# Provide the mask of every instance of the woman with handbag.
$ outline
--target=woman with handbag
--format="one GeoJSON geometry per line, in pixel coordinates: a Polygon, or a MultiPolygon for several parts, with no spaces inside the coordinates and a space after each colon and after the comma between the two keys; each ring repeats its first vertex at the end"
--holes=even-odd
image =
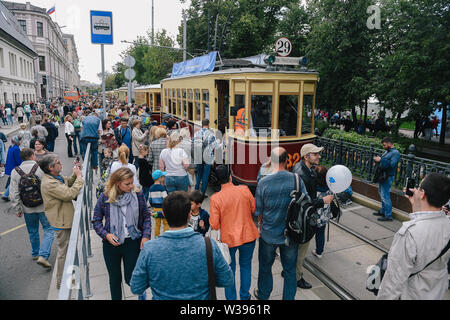
{"type": "MultiPolygon", "coordinates": [[[[128,168],[120,168],[112,174],[107,182],[106,189],[101,195],[97,202],[94,212],[94,216],[92,221],[95,231],[103,240],[103,253],[109,276],[110,291],[112,300],[122,300],[122,274],[121,265],[123,260],[125,281],[130,286],[131,277],[141,250],[145,242],[151,239],[151,220],[149,211],[142,192],[133,184],[134,173],[128,168]]],[[[145,300],[145,293],[139,297],[139,300],[145,300]]]]}
{"type": "Polygon", "coordinates": [[[233,286],[225,288],[225,295],[228,300],[237,300],[236,288],[234,278],[235,278],[236,266],[235,254],[239,249],[240,285],[240,300],[249,300],[251,297],[249,292],[251,285],[251,271],[253,254],[255,247],[256,241],[259,237],[259,233],[256,227],[252,216],[255,211],[255,200],[248,187],[243,185],[235,186],[232,182],[231,172],[227,166],[221,165],[216,168],[216,173],[218,181],[221,186],[221,191],[211,196],[210,205],[210,220],[211,228],[215,230],[220,230],[222,242],[228,245],[231,258],[230,266],[233,272],[233,286]]]}
{"type": "Polygon", "coordinates": [[[67,149],[68,151],[68,157],[71,158],[73,157],[73,153],[72,148],[73,140],[75,135],[75,131],[74,127],[72,123],[72,117],[68,115],[64,118],[65,124],[65,133],[68,145],[67,149]]]}

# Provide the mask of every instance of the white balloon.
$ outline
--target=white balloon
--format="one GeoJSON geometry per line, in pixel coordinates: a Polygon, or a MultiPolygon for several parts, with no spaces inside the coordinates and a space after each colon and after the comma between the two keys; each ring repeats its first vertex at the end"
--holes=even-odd
{"type": "Polygon", "coordinates": [[[342,165],[336,165],[328,170],[326,177],[326,181],[329,188],[331,192],[335,193],[339,193],[343,192],[351,185],[352,181],[352,174],[350,170],[346,167],[342,165]]]}

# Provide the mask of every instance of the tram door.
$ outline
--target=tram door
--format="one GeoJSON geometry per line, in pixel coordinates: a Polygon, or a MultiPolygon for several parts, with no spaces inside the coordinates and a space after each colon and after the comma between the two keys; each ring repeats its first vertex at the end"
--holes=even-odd
{"type": "Polygon", "coordinates": [[[217,125],[219,130],[224,134],[226,129],[228,128],[229,119],[228,118],[230,96],[229,93],[229,80],[216,80],[218,110],[218,121],[217,125]]]}

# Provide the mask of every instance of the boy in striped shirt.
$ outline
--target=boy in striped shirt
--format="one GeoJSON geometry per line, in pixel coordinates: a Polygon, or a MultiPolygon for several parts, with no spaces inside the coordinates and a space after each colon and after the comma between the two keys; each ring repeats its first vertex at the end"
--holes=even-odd
{"type": "Polygon", "coordinates": [[[162,206],[164,200],[167,196],[167,190],[164,185],[165,177],[167,174],[167,172],[162,172],[161,170],[157,170],[153,172],[152,176],[154,183],[150,188],[150,195],[149,202],[152,208],[152,214],[156,221],[155,226],[155,238],[160,236],[161,221],[163,224],[163,232],[167,231],[170,228],[163,214],[162,206]]]}

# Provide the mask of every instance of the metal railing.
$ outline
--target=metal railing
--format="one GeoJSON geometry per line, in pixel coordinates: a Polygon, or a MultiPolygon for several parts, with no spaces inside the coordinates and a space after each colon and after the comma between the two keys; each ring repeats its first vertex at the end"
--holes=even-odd
{"type": "MultiPolygon", "coordinates": [[[[334,166],[339,164],[347,166],[351,170],[353,174],[359,176],[365,181],[372,182],[375,174],[376,164],[373,160],[373,156],[380,156],[386,151],[379,148],[375,148],[372,144],[369,146],[365,146],[354,144],[347,142],[342,139],[338,140],[325,138],[318,136],[315,139],[315,144],[324,148],[322,155],[323,162],[334,166]]],[[[428,174],[434,172],[450,176],[450,164],[433,160],[417,157],[413,154],[415,148],[412,144],[409,148],[409,154],[401,154],[401,158],[399,162],[393,185],[402,190],[406,183],[406,178],[415,178],[417,182],[428,174]]]]}
{"type": "Polygon", "coordinates": [[[88,257],[92,257],[90,233],[90,227],[92,218],[93,206],[93,172],[90,159],[91,151],[91,144],[89,144],[85,154],[85,158],[82,169],[83,178],[85,182],[78,196],[76,203],[72,227],[64,268],[58,300],[83,300],[92,296],[90,285],[88,257]]]}

